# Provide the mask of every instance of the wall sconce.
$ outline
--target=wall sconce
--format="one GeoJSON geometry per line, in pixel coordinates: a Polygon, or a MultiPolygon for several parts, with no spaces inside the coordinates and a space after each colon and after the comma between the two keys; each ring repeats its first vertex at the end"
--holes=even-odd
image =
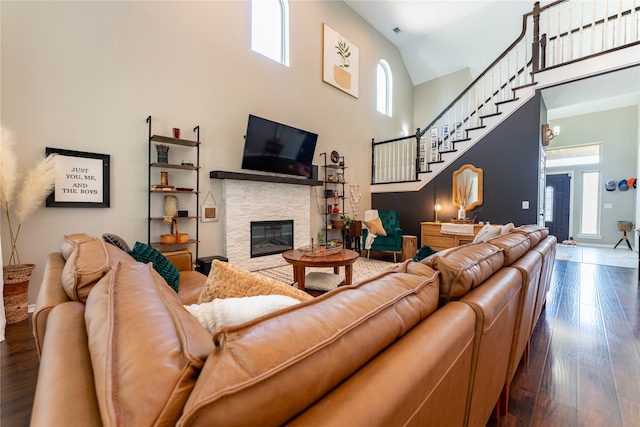
{"type": "Polygon", "coordinates": [[[438,217],[438,212],[442,210],[442,206],[440,203],[439,199],[436,199],[434,208],[435,210],[435,222],[437,223],[439,222],[438,217]]]}
{"type": "Polygon", "coordinates": [[[555,136],[554,132],[550,129],[549,124],[543,124],[541,134],[542,132],[542,145],[544,146],[548,146],[550,142],[555,136]]]}

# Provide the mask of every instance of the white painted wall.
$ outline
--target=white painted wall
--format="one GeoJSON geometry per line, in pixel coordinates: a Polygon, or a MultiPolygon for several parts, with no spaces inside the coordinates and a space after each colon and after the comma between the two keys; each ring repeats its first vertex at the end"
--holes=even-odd
{"type": "Polygon", "coordinates": [[[428,81],[419,85],[415,86],[414,97],[414,119],[415,127],[419,127],[423,129],[433,120],[473,81],[470,68],[466,68],[454,73],[428,81]]]}
{"type": "MultiPolygon", "coordinates": [[[[153,115],[153,133],[168,135],[172,127],[182,128],[184,138],[191,138],[189,130],[198,124],[201,129],[201,201],[209,190],[221,204],[221,182],[209,180],[209,170],[239,170],[248,114],[254,114],[320,134],[316,153],[338,150],[347,162],[347,181],[362,186],[362,212],[370,208],[370,138],[392,138],[413,127],[413,87],[398,50],[341,1],[290,1],[290,67],[284,67],[250,50],[250,1],[147,2],[1,2],[1,121],[17,133],[19,166],[27,170],[50,147],[111,155],[111,208],[102,209],[41,208],[27,221],[19,239],[23,261],[37,264],[30,289],[30,303],[35,301],[47,253],[57,250],[63,234],[81,232],[97,235],[107,232],[119,234],[130,243],[147,240],[147,115],[153,115]],[[322,23],[327,23],[360,49],[358,100],[322,81],[322,23]],[[384,58],[392,67],[394,86],[394,118],[377,114],[375,98],[376,64],[384,58]]],[[[221,221],[200,225],[200,256],[223,254],[221,221]]],[[[312,216],[311,236],[316,236],[322,216],[312,216]]],[[[8,239],[3,239],[2,253],[8,258],[8,239]]]]}

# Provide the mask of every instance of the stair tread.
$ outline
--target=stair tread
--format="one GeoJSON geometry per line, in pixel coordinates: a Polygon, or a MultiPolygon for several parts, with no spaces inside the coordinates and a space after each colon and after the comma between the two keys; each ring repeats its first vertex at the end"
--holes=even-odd
{"type": "Polygon", "coordinates": [[[495,105],[507,104],[508,103],[514,102],[519,100],[519,97],[517,97],[507,100],[499,101],[495,102],[495,105]]]}
{"type": "Polygon", "coordinates": [[[524,88],[531,87],[537,85],[537,82],[533,82],[531,83],[515,87],[512,88],[513,91],[524,88]]]}
{"type": "Polygon", "coordinates": [[[495,112],[497,113],[493,113],[480,116],[478,117],[481,119],[497,116],[501,115],[503,113],[499,112],[495,112]]]}

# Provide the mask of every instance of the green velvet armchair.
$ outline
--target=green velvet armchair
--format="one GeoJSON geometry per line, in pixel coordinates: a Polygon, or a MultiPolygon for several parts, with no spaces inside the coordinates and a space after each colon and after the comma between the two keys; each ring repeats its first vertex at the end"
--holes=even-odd
{"type": "MultiPolygon", "coordinates": [[[[399,211],[383,210],[379,210],[378,215],[385,230],[387,236],[377,236],[373,242],[371,247],[366,256],[369,257],[370,250],[381,251],[393,251],[394,255],[394,262],[396,262],[396,253],[402,251],[402,229],[400,228],[399,215],[399,211]]],[[[363,242],[366,242],[369,230],[363,228],[363,242]]]]}

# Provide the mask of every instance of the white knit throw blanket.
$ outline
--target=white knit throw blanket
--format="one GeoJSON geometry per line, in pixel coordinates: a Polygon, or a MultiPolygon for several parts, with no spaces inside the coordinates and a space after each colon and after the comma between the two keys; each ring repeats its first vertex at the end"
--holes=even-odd
{"type": "Polygon", "coordinates": [[[450,234],[468,236],[474,236],[474,224],[454,224],[442,223],[440,232],[444,234],[450,234]]]}

